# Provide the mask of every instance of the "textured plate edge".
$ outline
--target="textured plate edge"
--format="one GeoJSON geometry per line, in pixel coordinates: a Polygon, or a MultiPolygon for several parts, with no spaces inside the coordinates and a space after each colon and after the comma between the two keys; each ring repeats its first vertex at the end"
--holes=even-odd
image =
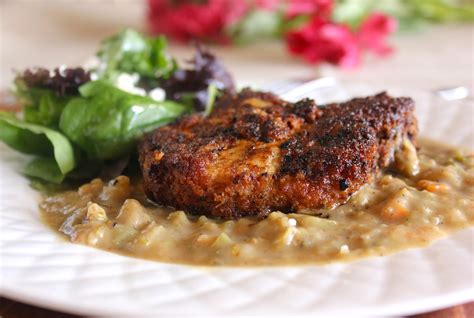
{"type": "MultiPolygon", "coordinates": [[[[363,307],[344,310],[339,309],[335,310],[313,311],[303,315],[296,315],[299,317],[312,317],[315,315],[331,315],[340,316],[349,315],[354,316],[375,315],[379,316],[412,315],[430,311],[433,311],[469,302],[474,300],[474,286],[472,288],[447,294],[440,296],[424,299],[422,305],[419,300],[415,300],[409,303],[394,304],[389,306],[368,309],[363,307]]],[[[71,314],[89,316],[93,315],[102,316],[145,315],[153,315],[155,312],[143,311],[130,311],[107,309],[96,305],[84,307],[74,301],[67,304],[63,301],[53,300],[46,297],[38,297],[38,293],[17,292],[12,289],[0,287],[0,296],[16,301],[39,307],[71,314]]],[[[199,316],[214,317],[222,317],[222,313],[194,313],[193,317],[199,316]]],[[[175,314],[164,315],[160,313],[160,317],[175,316],[175,314]]],[[[225,316],[239,316],[239,314],[232,314],[226,313],[225,316]]],[[[281,317],[287,317],[289,314],[281,314],[281,317]]],[[[176,316],[190,316],[183,314],[178,314],[176,316]]],[[[271,317],[280,316],[272,313],[271,317]]]]}

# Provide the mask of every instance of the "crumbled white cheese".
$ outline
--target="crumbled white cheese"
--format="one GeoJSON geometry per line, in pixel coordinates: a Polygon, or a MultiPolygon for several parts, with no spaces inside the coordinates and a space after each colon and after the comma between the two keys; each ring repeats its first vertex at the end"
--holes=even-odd
{"type": "Polygon", "coordinates": [[[133,105],[131,109],[134,114],[138,114],[143,112],[144,111],[144,107],[136,105],[133,105]]]}
{"type": "Polygon", "coordinates": [[[345,254],[349,253],[349,249],[348,245],[345,244],[340,247],[340,252],[341,254],[345,254]]]}
{"type": "Polygon", "coordinates": [[[148,93],[148,96],[157,101],[161,101],[165,100],[165,92],[163,89],[159,88],[156,88],[152,90],[148,93]]]}
{"type": "Polygon", "coordinates": [[[292,227],[296,226],[297,222],[295,219],[289,218],[288,221],[288,226],[292,226],[292,227]]]}
{"type": "Polygon", "coordinates": [[[283,236],[281,241],[287,246],[291,245],[292,242],[298,230],[295,228],[288,228],[285,232],[283,236]]]}
{"type": "Polygon", "coordinates": [[[146,91],[143,89],[136,86],[136,82],[137,83],[139,79],[139,75],[137,74],[133,74],[121,73],[117,78],[115,83],[118,88],[127,92],[138,95],[142,96],[146,96],[146,91]]]}

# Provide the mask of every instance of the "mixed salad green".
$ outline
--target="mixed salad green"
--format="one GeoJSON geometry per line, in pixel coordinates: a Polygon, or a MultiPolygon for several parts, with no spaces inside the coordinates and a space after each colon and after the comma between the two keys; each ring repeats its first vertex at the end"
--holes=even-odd
{"type": "Polygon", "coordinates": [[[11,147],[23,153],[34,155],[34,159],[23,169],[26,175],[57,184],[69,179],[86,179],[99,175],[106,168],[118,163],[122,168],[124,160],[135,155],[137,142],[143,134],[175,120],[184,114],[198,111],[208,116],[220,91],[234,91],[234,84],[232,78],[216,57],[198,46],[191,68],[183,68],[165,52],[167,46],[165,37],[149,37],[133,30],[128,29],[103,41],[97,54],[99,62],[96,68],[88,70],[81,68],[58,68],[53,71],[40,68],[29,70],[17,75],[13,90],[23,109],[21,116],[6,112],[0,112],[0,139],[11,147]],[[131,83],[125,89],[122,84],[124,77],[131,83]]]}

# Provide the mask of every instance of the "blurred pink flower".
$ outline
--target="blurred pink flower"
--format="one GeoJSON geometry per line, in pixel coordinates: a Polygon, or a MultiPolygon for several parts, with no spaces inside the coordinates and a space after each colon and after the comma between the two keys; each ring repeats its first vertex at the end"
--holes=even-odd
{"type": "Polygon", "coordinates": [[[279,6],[282,2],[281,0],[255,0],[251,1],[247,1],[251,7],[253,5],[254,7],[263,9],[268,10],[272,10],[278,8],[279,6]]]}
{"type": "Polygon", "coordinates": [[[223,43],[231,41],[223,32],[225,27],[235,22],[246,13],[249,8],[245,1],[235,0],[211,0],[201,3],[186,1],[156,0],[148,0],[149,6],[148,16],[151,30],[153,34],[164,34],[181,41],[188,41],[192,39],[196,39],[211,40],[223,43]]]}
{"type": "Polygon", "coordinates": [[[326,20],[320,17],[314,17],[308,24],[297,30],[288,32],[286,35],[287,44],[289,49],[293,54],[302,56],[308,62],[314,64],[326,62],[346,68],[352,68],[358,65],[360,61],[360,51],[357,40],[354,35],[347,26],[333,23],[326,20]]]}
{"type": "Polygon", "coordinates": [[[370,15],[364,20],[359,29],[357,33],[357,37],[360,45],[363,48],[374,51],[377,55],[385,55],[392,52],[392,48],[385,43],[387,36],[396,31],[397,27],[397,20],[384,14],[375,12],[370,15]]]}
{"type": "Polygon", "coordinates": [[[320,16],[325,17],[329,17],[332,11],[333,5],[333,0],[287,0],[286,16],[290,18],[300,15],[320,16]]]}

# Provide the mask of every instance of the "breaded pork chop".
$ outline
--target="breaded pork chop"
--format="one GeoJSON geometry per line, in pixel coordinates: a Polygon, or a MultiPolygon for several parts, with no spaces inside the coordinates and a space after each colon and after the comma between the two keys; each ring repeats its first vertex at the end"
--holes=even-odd
{"type": "Polygon", "coordinates": [[[147,135],[139,145],[140,161],[146,194],[155,202],[192,213],[227,219],[245,216],[264,216],[271,211],[294,212],[304,208],[332,207],[344,202],[364,184],[372,180],[380,169],[390,164],[403,137],[414,139],[417,133],[417,126],[414,114],[414,102],[409,98],[393,98],[383,93],[371,97],[354,99],[348,102],[317,107],[314,101],[307,99],[294,103],[288,103],[269,93],[255,92],[247,89],[234,96],[228,95],[221,98],[210,116],[206,118],[199,114],[188,116],[173,124],[162,127],[147,135]]]}

